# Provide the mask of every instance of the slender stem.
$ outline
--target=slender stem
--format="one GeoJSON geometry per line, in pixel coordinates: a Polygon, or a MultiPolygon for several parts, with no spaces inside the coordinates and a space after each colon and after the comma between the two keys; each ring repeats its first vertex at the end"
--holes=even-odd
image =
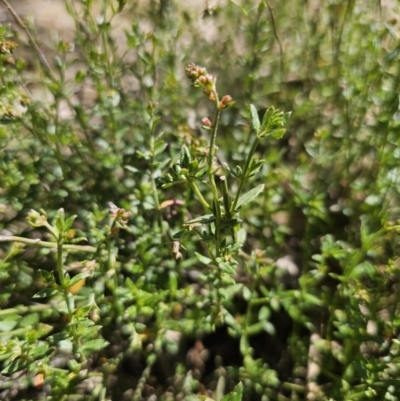
{"type": "Polygon", "coordinates": [[[232,218],[231,217],[229,201],[229,195],[226,177],[225,176],[221,176],[220,178],[223,196],[224,207],[227,220],[228,219],[232,218]]]}
{"type": "Polygon", "coordinates": [[[216,257],[218,257],[220,252],[220,235],[221,215],[221,211],[219,201],[218,190],[215,181],[213,167],[213,161],[216,150],[214,149],[215,147],[216,138],[218,127],[221,111],[219,107],[219,101],[218,94],[214,91],[216,110],[213,123],[213,127],[210,140],[210,146],[208,158],[208,170],[209,180],[213,196],[214,208],[213,208],[215,215],[216,219],[215,226],[216,248],[216,257]]]}
{"type": "MultiPolygon", "coordinates": [[[[75,307],[74,298],[72,294],[68,293],[67,285],[64,274],[63,263],[63,232],[59,232],[57,240],[57,264],[56,268],[61,288],[62,286],[63,293],[67,308],[69,317],[71,318],[73,314],[75,307]]],[[[75,323],[70,326],[74,340],[73,343],[73,347],[74,353],[79,353],[79,347],[80,345],[75,323]]]]}
{"type": "Polygon", "coordinates": [[[239,185],[239,187],[232,203],[231,210],[230,208],[231,216],[235,212],[238,201],[242,191],[243,187],[244,184],[247,179],[247,176],[251,161],[253,157],[260,140],[258,137],[256,137],[251,149],[249,153],[248,154],[239,185]]]}
{"type": "Polygon", "coordinates": [[[161,238],[164,232],[163,227],[163,219],[162,214],[160,208],[160,204],[159,200],[158,193],[154,177],[154,173],[153,170],[150,174],[150,177],[153,194],[155,205],[156,206],[157,222],[159,226],[161,235],[161,238]]]}
{"type": "MultiPolygon", "coordinates": [[[[59,280],[60,284],[64,291],[66,291],[65,280],[63,268],[63,244],[62,233],[60,233],[57,245],[57,271],[59,278],[59,280]]],[[[69,304],[67,300],[67,305],[69,304]]]]}
{"type": "Polygon", "coordinates": [[[276,24],[275,18],[272,7],[270,5],[268,0],[265,0],[271,19],[272,27],[273,27],[274,35],[278,44],[280,53],[280,70],[281,80],[280,84],[282,84],[284,72],[284,53],[282,43],[280,40],[277,29],[276,24]]]}
{"type": "MultiPolygon", "coordinates": [[[[112,291],[115,292],[118,287],[118,282],[117,273],[114,267],[115,263],[115,259],[113,258],[112,245],[112,240],[111,242],[113,228],[116,224],[116,220],[114,219],[113,219],[110,225],[110,231],[107,236],[106,239],[107,257],[106,268],[106,272],[107,276],[111,272],[112,272],[113,280],[113,286],[112,291]]],[[[117,297],[114,297],[114,305],[117,305],[117,297]]]]}
{"type": "MultiPolygon", "coordinates": [[[[229,194],[226,177],[225,176],[221,176],[220,178],[223,196],[223,201],[224,205],[225,215],[227,219],[231,219],[232,215],[230,209],[230,199],[229,194]]],[[[232,227],[230,231],[233,241],[236,242],[236,236],[234,227],[232,227]]]]}
{"type": "Polygon", "coordinates": [[[0,311],[0,316],[2,316],[12,314],[16,314],[21,315],[26,313],[30,313],[43,311],[48,309],[52,309],[53,307],[52,305],[44,304],[36,304],[38,305],[24,306],[19,306],[12,308],[1,310],[0,311]]]}
{"type": "Polygon", "coordinates": [[[157,218],[157,222],[159,226],[160,232],[160,238],[162,243],[162,238],[164,233],[163,226],[163,217],[160,209],[160,205],[158,193],[154,176],[155,174],[155,145],[154,147],[155,141],[154,132],[155,131],[151,130],[151,135],[150,146],[151,150],[150,173],[150,178],[152,189],[154,202],[155,202],[157,218]]]}
{"type": "MultiPolygon", "coordinates": [[[[220,209],[218,190],[215,181],[213,167],[214,156],[216,152],[215,145],[221,111],[219,104],[219,100],[217,92],[214,90],[215,103],[216,109],[212,129],[208,159],[208,169],[209,181],[213,196],[213,212],[216,218],[215,225],[215,259],[217,259],[220,255],[220,238],[221,216],[221,207],[220,209]]],[[[216,313],[214,317],[214,323],[218,320],[221,314],[221,295],[217,287],[217,298],[216,313]]],[[[217,260],[215,260],[217,269],[217,275],[219,283],[218,287],[221,287],[222,283],[222,273],[217,260]]]]}
{"type": "MultiPolygon", "coordinates": [[[[38,239],[30,239],[22,237],[14,236],[6,236],[0,235],[0,242],[17,242],[29,244],[38,246],[46,248],[57,248],[57,242],[52,242],[42,241],[38,239]]],[[[78,251],[92,253],[97,253],[97,248],[91,246],[87,246],[68,244],[63,244],[63,248],[70,251],[78,251]]]]}
{"type": "Polygon", "coordinates": [[[214,150],[215,146],[216,138],[218,127],[221,111],[219,107],[219,101],[217,93],[214,90],[216,109],[212,129],[210,141],[210,147],[208,157],[208,172],[210,176],[211,176],[213,168],[213,159],[216,151],[214,150]]]}
{"type": "Polygon", "coordinates": [[[43,224],[53,236],[57,242],[58,243],[59,234],[57,230],[50,224],[47,221],[43,224]]]}
{"type": "Polygon", "coordinates": [[[190,187],[197,197],[200,202],[206,210],[210,211],[212,210],[210,206],[206,200],[205,200],[197,186],[193,180],[189,177],[187,177],[187,182],[190,187]]]}

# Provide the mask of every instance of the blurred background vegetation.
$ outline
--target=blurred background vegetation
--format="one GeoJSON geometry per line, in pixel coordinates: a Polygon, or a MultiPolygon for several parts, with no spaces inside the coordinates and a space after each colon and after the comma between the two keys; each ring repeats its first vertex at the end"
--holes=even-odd
{"type": "Polygon", "coordinates": [[[0,399],[28,399],[197,400],[207,396],[217,400],[242,381],[245,400],[400,400],[399,371],[399,248],[397,235],[399,214],[399,172],[400,5],[394,1],[350,0],[188,1],[81,0],[10,2],[25,29],[1,1],[0,114],[0,239],[0,368],[0,399]],[[168,237],[181,230],[183,224],[202,213],[190,191],[181,186],[164,189],[160,184],[185,143],[193,154],[207,145],[207,134],[201,130],[201,118],[211,115],[211,103],[185,78],[185,66],[192,62],[206,67],[216,77],[220,94],[231,94],[236,104],[223,113],[218,140],[218,158],[232,167],[244,163],[251,133],[245,117],[250,102],[262,113],[271,105],[292,113],[284,139],[262,144],[257,153],[267,161],[251,185],[266,184],[262,196],[241,211],[243,249],[231,291],[226,296],[223,323],[214,325],[207,320],[213,300],[202,266],[194,252],[205,253],[203,244],[188,237],[183,240],[182,261],[172,257],[168,237]],[[109,346],[89,352],[85,361],[76,361],[55,337],[69,325],[51,298],[31,299],[45,285],[37,270],[54,271],[55,259],[53,250],[3,240],[11,236],[48,241],[47,233],[26,223],[28,211],[43,209],[52,221],[61,207],[69,215],[76,215],[73,236],[88,238],[80,243],[97,249],[92,254],[70,253],[63,263],[72,276],[92,261],[98,267],[76,296],[76,305],[96,305],[86,314],[102,328],[101,334],[109,346]],[[125,228],[111,241],[108,235],[108,201],[132,213],[125,228]],[[24,364],[13,370],[7,362],[16,346],[27,352],[24,364]],[[34,355],[31,349],[43,341],[51,345],[44,354],[34,355]],[[11,55],[3,49],[7,39],[20,45],[11,55]],[[43,385],[34,384],[40,371],[46,377],[43,385]]]}

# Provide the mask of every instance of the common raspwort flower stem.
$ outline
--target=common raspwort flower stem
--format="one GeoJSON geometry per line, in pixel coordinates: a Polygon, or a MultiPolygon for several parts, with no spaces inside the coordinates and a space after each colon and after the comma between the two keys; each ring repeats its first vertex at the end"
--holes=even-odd
{"type": "Polygon", "coordinates": [[[233,202],[230,211],[230,212],[232,216],[235,212],[238,201],[242,192],[243,186],[247,178],[248,171],[251,163],[251,161],[257,148],[260,141],[260,140],[257,136],[254,141],[251,149],[247,157],[243,171],[240,181],[238,190],[237,191],[233,202]]]}
{"type": "Polygon", "coordinates": [[[213,196],[216,220],[215,225],[216,249],[216,257],[218,257],[220,253],[220,236],[221,214],[221,208],[220,210],[218,191],[215,181],[213,167],[213,161],[215,153],[215,144],[221,111],[219,107],[219,100],[217,92],[214,89],[214,93],[216,109],[214,118],[213,122],[213,126],[210,141],[210,146],[208,158],[208,172],[210,184],[213,196]]]}

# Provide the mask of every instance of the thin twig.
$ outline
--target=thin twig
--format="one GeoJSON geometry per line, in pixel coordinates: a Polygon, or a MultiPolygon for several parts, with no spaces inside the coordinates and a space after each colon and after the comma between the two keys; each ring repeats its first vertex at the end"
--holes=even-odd
{"type": "MultiPolygon", "coordinates": [[[[57,249],[57,242],[52,242],[42,241],[38,239],[30,239],[22,237],[14,236],[6,236],[0,235],[0,242],[17,242],[29,244],[47,248],[52,248],[57,249]]],[[[97,248],[90,246],[83,245],[65,244],[62,248],[69,250],[86,252],[93,253],[97,253],[97,248]]]]}
{"type": "Polygon", "coordinates": [[[280,64],[281,74],[283,78],[284,60],[284,53],[282,44],[279,37],[276,25],[276,23],[272,7],[270,5],[268,0],[265,0],[271,19],[273,29],[275,38],[276,38],[279,47],[280,53],[280,64]]]}

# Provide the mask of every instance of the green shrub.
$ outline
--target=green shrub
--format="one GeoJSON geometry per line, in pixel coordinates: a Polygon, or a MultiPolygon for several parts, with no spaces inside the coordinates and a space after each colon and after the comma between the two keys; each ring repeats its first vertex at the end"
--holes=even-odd
{"type": "Polygon", "coordinates": [[[292,0],[283,3],[251,0],[210,2],[203,9],[175,1],[152,1],[145,5],[135,1],[65,1],[66,10],[75,23],[74,41],[51,40],[3,0],[16,24],[0,28],[0,399],[115,400],[303,400],[399,400],[398,243],[399,222],[398,159],[399,82],[397,4],[377,6],[373,1],[322,1],[319,7],[292,0]]]}

